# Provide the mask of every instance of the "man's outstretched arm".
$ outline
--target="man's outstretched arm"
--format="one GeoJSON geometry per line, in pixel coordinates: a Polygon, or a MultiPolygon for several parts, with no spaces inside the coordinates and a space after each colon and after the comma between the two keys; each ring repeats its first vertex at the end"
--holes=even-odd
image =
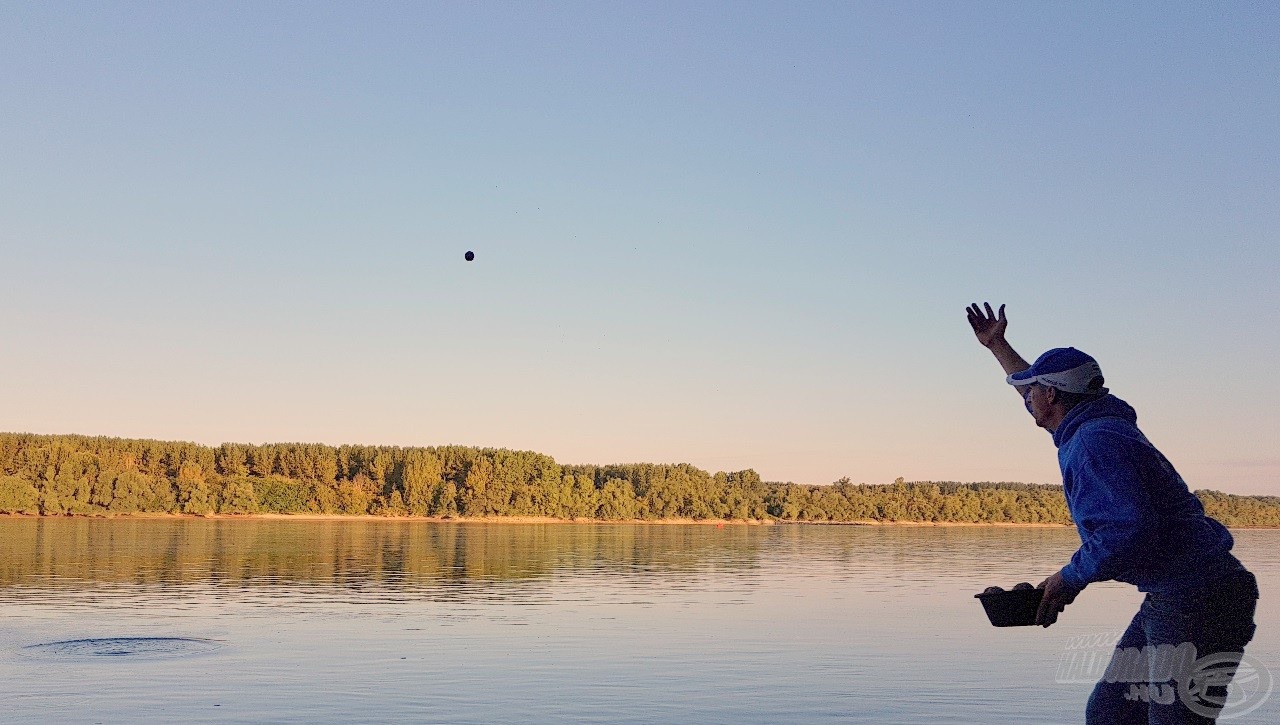
{"type": "Polygon", "coordinates": [[[968,320],[980,344],[989,349],[995,357],[1007,375],[1028,369],[1031,365],[1014,350],[1005,338],[1005,332],[1008,324],[1005,314],[1005,306],[1001,304],[997,313],[993,311],[990,303],[984,303],[981,309],[976,302],[966,309],[968,320]]]}

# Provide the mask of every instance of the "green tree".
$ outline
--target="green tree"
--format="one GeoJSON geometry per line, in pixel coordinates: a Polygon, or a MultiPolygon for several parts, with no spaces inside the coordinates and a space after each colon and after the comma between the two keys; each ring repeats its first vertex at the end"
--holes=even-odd
{"type": "Polygon", "coordinates": [[[248,454],[244,446],[231,443],[224,443],[217,448],[216,467],[218,472],[227,477],[240,477],[247,476],[249,472],[248,459],[248,454]]]}
{"type": "Polygon", "coordinates": [[[0,513],[11,514],[34,514],[39,513],[40,503],[40,493],[31,482],[14,475],[2,475],[0,479],[0,513]]]}
{"type": "Polygon", "coordinates": [[[254,476],[265,477],[275,474],[276,460],[276,452],[273,446],[263,446],[249,447],[247,457],[250,471],[254,476]]]}
{"type": "Polygon", "coordinates": [[[636,518],[638,510],[638,504],[629,481],[617,478],[608,480],[599,491],[597,509],[595,513],[596,518],[615,521],[630,520],[636,518]]]}
{"type": "Polygon", "coordinates": [[[113,497],[109,509],[115,512],[133,512],[148,511],[152,496],[153,485],[147,475],[137,471],[127,471],[117,475],[113,482],[113,497]]]}
{"type": "Polygon", "coordinates": [[[459,507],[458,502],[459,494],[456,484],[451,480],[442,480],[433,493],[430,514],[434,516],[451,517],[459,515],[459,507]]]}
{"type": "Polygon", "coordinates": [[[219,510],[224,513],[231,513],[250,514],[259,512],[259,506],[253,480],[246,476],[240,475],[225,479],[219,499],[219,510]]]}
{"type": "Polygon", "coordinates": [[[403,482],[403,502],[408,514],[416,516],[425,516],[431,513],[433,501],[437,488],[442,482],[441,474],[442,470],[440,461],[435,455],[423,450],[412,450],[406,453],[402,476],[403,482]]]}
{"type": "Polygon", "coordinates": [[[493,464],[487,457],[478,456],[467,470],[464,483],[460,491],[461,503],[460,507],[461,513],[467,516],[485,516],[491,514],[491,509],[489,505],[489,485],[493,478],[493,464]]]}
{"type": "Polygon", "coordinates": [[[206,515],[212,513],[215,507],[210,488],[200,464],[192,462],[180,464],[179,472],[176,481],[179,502],[183,513],[206,515]]]}
{"type": "Polygon", "coordinates": [[[253,479],[254,493],[261,511],[273,513],[299,513],[307,511],[313,495],[313,489],[307,482],[286,478],[277,474],[265,477],[253,479]]]}
{"type": "Polygon", "coordinates": [[[108,468],[99,470],[90,483],[89,499],[92,505],[106,509],[110,507],[114,496],[114,480],[120,475],[118,471],[108,468]]]}
{"type": "Polygon", "coordinates": [[[341,513],[353,515],[363,515],[368,514],[380,487],[363,473],[358,473],[352,481],[340,481],[337,488],[339,509],[341,513]]]}

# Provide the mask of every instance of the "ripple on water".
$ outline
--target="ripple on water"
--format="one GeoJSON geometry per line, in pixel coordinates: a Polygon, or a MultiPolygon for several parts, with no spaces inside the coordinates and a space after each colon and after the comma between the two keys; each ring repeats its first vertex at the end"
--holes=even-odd
{"type": "Polygon", "coordinates": [[[29,645],[23,648],[24,653],[35,656],[64,659],[90,659],[106,657],[118,657],[136,659],[165,659],[191,656],[209,653],[220,648],[222,643],[210,639],[181,637],[114,637],[110,638],[90,638],[59,641],[29,645]]]}

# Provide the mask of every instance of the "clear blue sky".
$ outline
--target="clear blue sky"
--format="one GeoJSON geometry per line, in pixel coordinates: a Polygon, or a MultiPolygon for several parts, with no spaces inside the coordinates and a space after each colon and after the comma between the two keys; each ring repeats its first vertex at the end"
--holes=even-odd
{"type": "Polygon", "coordinates": [[[1058,480],[1055,452],[965,324],[964,305],[985,299],[1009,304],[1010,340],[1029,359],[1050,346],[1075,345],[1098,356],[1113,391],[1139,408],[1139,423],[1194,487],[1280,495],[1280,391],[1273,382],[1280,344],[1280,8],[1270,3],[446,3],[38,3],[0,5],[0,430],[218,441],[476,445],[538,450],[566,463],[689,462],[712,471],[754,468],[770,481],[1058,480]]]}

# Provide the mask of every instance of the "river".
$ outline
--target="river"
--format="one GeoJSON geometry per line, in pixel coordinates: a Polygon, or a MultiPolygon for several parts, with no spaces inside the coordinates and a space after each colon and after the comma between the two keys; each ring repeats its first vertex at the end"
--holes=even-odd
{"type": "MultiPolygon", "coordinates": [[[[992,584],[1037,583],[1065,562],[1079,542],[1073,529],[1003,527],[477,524],[350,520],[63,519],[0,518],[0,718],[7,722],[387,722],[460,723],[550,722],[673,723],[1079,723],[1098,665],[1142,599],[1133,588],[1113,583],[1090,586],[1052,628],[992,628],[973,594],[992,584]]],[[[1258,576],[1263,595],[1256,638],[1247,651],[1258,667],[1238,690],[1242,723],[1280,723],[1280,696],[1261,701],[1270,672],[1280,672],[1280,574],[1280,531],[1237,530],[1237,554],[1258,576]]]]}

